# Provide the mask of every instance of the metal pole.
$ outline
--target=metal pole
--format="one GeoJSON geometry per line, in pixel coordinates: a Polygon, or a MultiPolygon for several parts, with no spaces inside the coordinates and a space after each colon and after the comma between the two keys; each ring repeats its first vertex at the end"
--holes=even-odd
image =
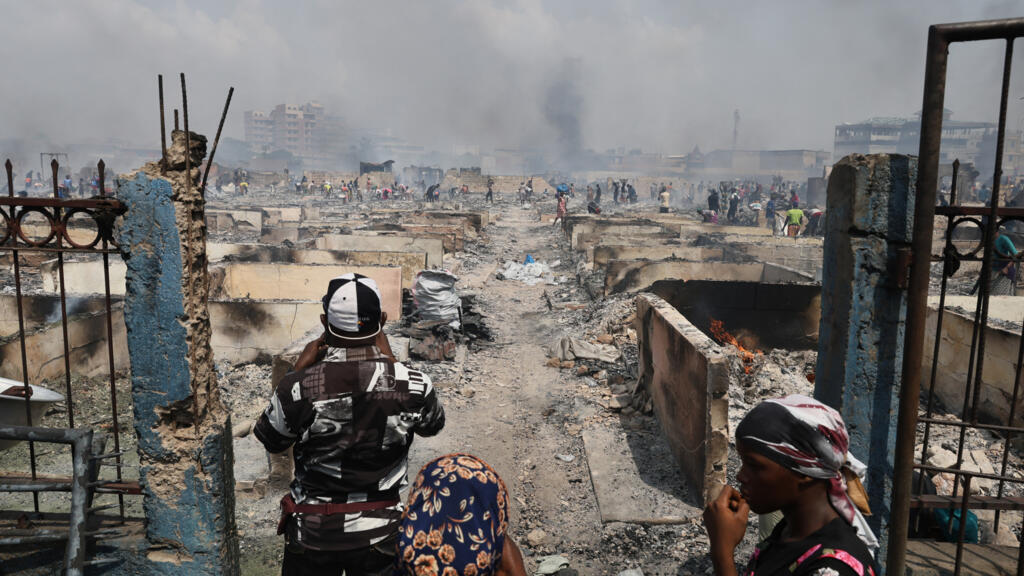
{"type": "Polygon", "coordinates": [[[205,195],[208,176],[212,165],[219,141],[229,108],[233,94],[234,88],[230,87],[220,121],[218,127],[215,138],[203,177],[200,190],[205,195]]]}
{"type": "Polygon", "coordinates": [[[162,156],[161,157],[161,169],[165,172],[167,161],[166,138],[164,102],[163,80],[162,75],[158,75],[158,88],[160,115],[161,147],[162,156]]]}
{"type": "Polygon", "coordinates": [[[929,27],[921,124],[921,133],[912,246],[913,262],[910,270],[900,397],[894,465],[893,489],[886,568],[888,574],[901,576],[905,571],[907,533],[909,518],[909,504],[922,368],[919,360],[923,352],[926,322],[935,199],[938,182],[938,168],[948,53],[948,43],[936,26],[929,27]]]}

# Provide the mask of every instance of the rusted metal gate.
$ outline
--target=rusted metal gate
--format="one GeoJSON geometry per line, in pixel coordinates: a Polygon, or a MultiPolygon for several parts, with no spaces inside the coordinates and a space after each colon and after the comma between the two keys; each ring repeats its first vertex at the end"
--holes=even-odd
{"type": "MultiPolygon", "coordinates": [[[[1007,108],[1014,39],[1024,34],[1024,18],[931,26],[929,30],[921,127],[918,176],[897,441],[890,537],[886,570],[891,576],[905,573],[910,509],[948,509],[950,528],[957,509],[962,519],[970,509],[995,510],[995,523],[998,528],[1000,511],[1024,510],[1024,498],[1007,496],[1009,484],[1023,484],[1024,479],[1006,474],[1013,436],[1021,437],[1024,427],[1017,425],[1016,404],[1021,399],[1022,367],[1024,356],[1024,336],[1017,357],[1011,405],[1006,423],[991,423],[978,418],[985,363],[986,335],[994,264],[1003,263],[994,248],[999,229],[1012,221],[1024,221],[1024,209],[999,207],[1007,108]],[[936,207],[948,48],[951,43],[1003,39],[1005,46],[993,184],[988,206],[971,207],[957,206],[954,174],[950,206],[936,207]],[[959,415],[954,420],[935,418],[935,382],[941,353],[942,327],[948,278],[961,262],[980,262],[970,355],[959,415]],[[963,470],[966,432],[971,428],[999,433],[1004,439],[1003,459],[994,473],[963,470]],[[955,466],[940,468],[924,464],[935,427],[954,427],[959,434],[955,466]],[[922,366],[928,308],[930,267],[933,262],[942,262],[942,276],[934,342],[928,343],[933,349],[933,365],[928,368],[922,366]],[[914,469],[924,474],[947,474],[954,478],[952,495],[919,495],[921,486],[911,483],[914,469]],[[954,229],[966,223],[981,228],[980,245],[961,253],[953,243],[954,229]],[[945,218],[946,240],[942,254],[933,254],[934,218],[945,218]],[[997,483],[995,494],[984,496],[971,493],[971,481],[983,478],[997,483]],[[922,375],[930,377],[924,394],[925,414],[919,418],[922,375]],[[925,447],[915,454],[915,438],[921,433],[925,447]]],[[[962,571],[966,522],[957,522],[954,570],[957,575],[962,571]]],[[[1024,576],[1024,557],[1019,552],[1016,573],[1024,576]]]]}
{"type": "MultiPolygon", "coordinates": [[[[0,471],[0,492],[31,493],[33,511],[0,509],[0,518],[15,523],[17,528],[0,530],[0,546],[51,545],[62,540],[73,541],[77,535],[98,537],[112,534],[107,530],[97,530],[95,526],[102,515],[108,523],[125,521],[125,496],[141,494],[137,480],[126,480],[122,474],[122,442],[131,431],[122,430],[118,415],[118,404],[130,401],[117,395],[114,342],[114,305],[111,294],[110,257],[120,258],[112,233],[115,221],[124,211],[122,204],[107,193],[103,160],[97,164],[96,193],[92,198],[69,198],[71,192],[58,185],[59,166],[56,160],[51,161],[52,198],[15,195],[13,165],[9,159],[5,164],[8,195],[0,198],[0,257],[7,257],[17,308],[17,340],[20,345],[21,385],[0,385],[0,394],[7,396],[6,402],[24,401],[24,422],[0,422],[0,434],[5,440],[28,440],[28,472],[0,471]],[[99,308],[105,317],[106,362],[109,379],[109,431],[114,450],[105,454],[105,443],[92,441],[94,423],[77,420],[72,376],[76,371],[69,334],[68,288],[65,284],[65,255],[92,256],[102,262],[104,293],[99,308]],[[42,430],[32,409],[32,387],[41,384],[30,369],[27,336],[36,326],[27,326],[25,276],[37,267],[26,265],[26,259],[33,258],[37,264],[43,257],[54,258],[56,265],[56,289],[60,312],[60,336],[63,346],[63,389],[66,405],[66,430],[61,423],[49,421],[50,430],[42,430]],[[40,468],[39,442],[71,444],[74,463],[72,477],[55,476],[40,468]],[[51,492],[71,492],[73,508],[68,514],[41,513],[40,495],[51,492]],[[95,494],[116,494],[118,503],[89,508],[95,494]],[[103,480],[99,471],[104,466],[114,466],[114,479],[103,480]],[[87,489],[86,506],[81,508],[81,486],[87,489]],[[68,529],[53,529],[54,523],[71,522],[68,529]],[[117,515],[98,512],[115,509],[117,515]],[[80,478],[83,469],[88,478],[80,478]]],[[[78,573],[88,562],[84,560],[85,547],[68,545],[67,573],[78,573]]],[[[56,324],[46,328],[55,333],[56,324]]],[[[6,339],[10,349],[14,341],[6,339]]]]}

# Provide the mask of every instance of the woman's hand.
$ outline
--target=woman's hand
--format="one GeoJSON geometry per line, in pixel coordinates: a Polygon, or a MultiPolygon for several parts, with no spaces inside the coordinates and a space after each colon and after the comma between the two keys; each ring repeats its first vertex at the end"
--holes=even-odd
{"type": "Polygon", "coordinates": [[[730,486],[725,486],[715,500],[707,506],[703,514],[704,523],[710,540],[711,555],[715,568],[715,573],[720,576],[736,574],[734,559],[734,552],[736,547],[742,540],[746,531],[749,512],[749,507],[738,491],[730,486]]]}

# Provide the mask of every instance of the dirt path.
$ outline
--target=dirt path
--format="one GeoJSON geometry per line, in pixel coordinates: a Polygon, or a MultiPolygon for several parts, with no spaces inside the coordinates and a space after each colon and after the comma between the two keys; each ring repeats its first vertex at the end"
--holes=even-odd
{"type": "MultiPolygon", "coordinates": [[[[548,308],[544,290],[570,292],[583,303],[588,301],[576,284],[571,263],[566,261],[561,230],[548,223],[537,223],[535,213],[511,208],[488,230],[489,242],[481,245],[481,262],[460,279],[459,290],[476,292],[479,310],[483,313],[497,343],[466,355],[460,383],[434,382],[442,391],[448,418],[445,430],[437,437],[415,441],[409,475],[429,459],[446,452],[462,450],[484,458],[501,474],[513,495],[512,533],[534,567],[538,558],[552,554],[563,555],[580,574],[615,574],[622,569],[643,564],[650,573],[675,573],[678,565],[668,548],[675,548],[679,535],[677,528],[618,524],[603,525],[580,432],[592,419],[606,417],[600,390],[588,390],[572,371],[545,366],[551,344],[564,334],[579,330],[548,308]],[[561,259],[555,273],[570,280],[561,286],[527,286],[519,282],[495,279],[494,272],[506,260],[522,261],[527,253],[548,264],[561,259]],[[652,560],[665,571],[651,572],[650,552],[661,558],[652,560]],[[651,546],[651,539],[672,539],[664,545],[651,546]]],[[[606,416],[617,429],[620,424],[614,416],[606,416]]],[[[647,428],[654,420],[644,419],[647,428]]]]}
{"type": "Polygon", "coordinates": [[[410,469],[445,451],[464,450],[484,458],[499,472],[513,493],[513,533],[521,540],[532,527],[541,527],[548,535],[537,549],[566,554],[563,542],[572,548],[595,546],[594,535],[600,536],[600,522],[585,465],[580,437],[567,434],[561,423],[552,419],[560,404],[571,403],[571,395],[558,369],[545,366],[546,349],[553,328],[543,294],[546,287],[542,284],[531,287],[518,282],[497,280],[493,273],[504,259],[522,260],[527,252],[542,262],[558,258],[556,228],[536,222],[534,214],[513,208],[489,229],[488,258],[473,273],[459,280],[460,290],[476,291],[478,305],[494,335],[496,344],[468,354],[463,367],[463,381],[456,392],[445,382],[434,383],[443,390],[447,414],[447,428],[437,437],[416,441],[410,469]],[[574,460],[566,464],[555,455],[572,455],[574,460]]]}

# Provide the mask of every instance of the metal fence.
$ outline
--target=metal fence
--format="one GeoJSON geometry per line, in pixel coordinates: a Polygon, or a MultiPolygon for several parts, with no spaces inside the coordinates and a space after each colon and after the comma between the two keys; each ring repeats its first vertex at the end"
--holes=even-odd
{"type": "MultiPolygon", "coordinates": [[[[104,161],[97,164],[97,195],[90,198],[69,198],[70,192],[59,185],[59,165],[55,159],[50,164],[52,175],[52,197],[16,196],[12,162],[5,163],[8,195],[0,198],[0,256],[8,257],[17,309],[17,340],[20,346],[21,386],[0,387],[0,393],[24,401],[24,425],[37,430],[40,424],[32,409],[32,386],[40,385],[31,365],[27,337],[36,326],[27,326],[26,275],[39,270],[37,265],[43,257],[55,260],[57,282],[55,286],[60,312],[60,335],[56,336],[56,323],[45,328],[61,340],[63,351],[63,392],[66,404],[66,430],[56,429],[76,437],[87,432],[92,437],[91,423],[77,420],[75,394],[71,377],[76,371],[69,331],[68,294],[74,290],[65,284],[65,255],[92,257],[102,262],[104,292],[101,307],[105,320],[105,356],[109,388],[110,439],[114,450],[106,454],[102,442],[91,442],[87,483],[90,504],[95,494],[117,494],[117,504],[85,510],[94,514],[104,509],[117,508],[113,521],[125,521],[125,496],[141,494],[137,480],[126,481],[122,475],[122,442],[131,431],[122,430],[118,415],[118,404],[128,400],[117,397],[114,341],[114,306],[111,295],[110,257],[120,258],[113,236],[114,222],[126,210],[117,199],[107,194],[104,161]],[[100,480],[98,469],[104,466],[114,466],[114,480],[100,480]]],[[[28,472],[0,471],[0,492],[32,492],[34,519],[45,519],[56,515],[40,513],[40,494],[48,492],[71,492],[84,481],[79,476],[78,453],[72,478],[41,473],[37,443],[29,438],[43,437],[34,432],[28,439],[28,472]]],[[[0,544],[44,543],[55,538],[53,531],[41,529],[34,535],[31,530],[19,529],[7,534],[0,530],[0,544]]],[[[74,521],[76,514],[70,513],[72,525],[63,538],[75,535],[74,521]]],[[[0,510],[0,515],[8,517],[21,511],[0,510]]],[[[13,336],[7,343],[13,345],[13,336]]],[[[2,422],[7,425],[20,423],[2,422]]]]}
{"type": "MultiPolygon", "coordinates": [[[[1013,264],[1000,258],[995,249],[997,234],[1010,222],[1024,220],[1024,209],[1000,207],[1007,106],[1014,39],[1024,34],[1024,18],[931,26],[929,30],[922,114],[917,187],[901,391],[898,422],[892,512],[886,573],[903,574],[906,568],[908,528],[913,529],[910,509],[949,510],[947,527],[955,534],[955,557],[951,559],[955,575],[963,571],[966,521],[958,521],[954,527],[955,510],[963,520],[971,509],[995,510],[995,525],[998,530],[1001,511],[1024,510],[1024,499],[1007,495],[1010,484],[1024,484],[1024,479],[1007,474],[1013,436],[1020,436],[1024,428],[1018,424],[1017,403],[1021,401],[1022,363],[1024,356],[1024,332],[1017,356],[1011,403],[1006,423],[991,423],[979,414],[984,379],[986,340],[995,265],[1013,264]],[[969,207],[956,205],[957,178],[954,174],[950,206],[936,207],[948,48],[951,43],[1003,39],[1005,48],[992,192],[987,206],[969,207]],[[936,418],[936,379],[942,347],[942,330],[949,279],[962,262],[978,262],[977,294],[968,366],[959,413],[955,419],[936,418]],[[993,432],[1003,436],[1004,445],[998,470],[988,473],[964,469],[965,438],[969,429],[993,432]],[[922,367],[928,309],[931,263],[941,262],[942,271],[931,367],[922,367]],[[933,433],[940,426],[957,430],[956,463],[949,467],[930,466],[925,463],[933,433]],[[946,474],[953,479],[952,495],[922,495],[923,475],[946,474]],[[974,225],[981,229],[980,244],[962,252],[953,240],[955,231],[963,225],[974,225]],[[935,217],[945,218],[946,230],[942,254],[932,254],[935,217]],[[983,479],[998,483],[993,495],[972,494],[971,483],[983,479]],[[929,376],[925,393],[925,414],[920,418],[922,376],[929,376]],[[915,454],[916,437],[923,434],[924,448],[915,454]],[[917,483],[912,482],[914,469],[921,473],[917,483]]],[[[1024,576],[1024,557],[1018,553],[1016,574],[1024,576]]]]}

